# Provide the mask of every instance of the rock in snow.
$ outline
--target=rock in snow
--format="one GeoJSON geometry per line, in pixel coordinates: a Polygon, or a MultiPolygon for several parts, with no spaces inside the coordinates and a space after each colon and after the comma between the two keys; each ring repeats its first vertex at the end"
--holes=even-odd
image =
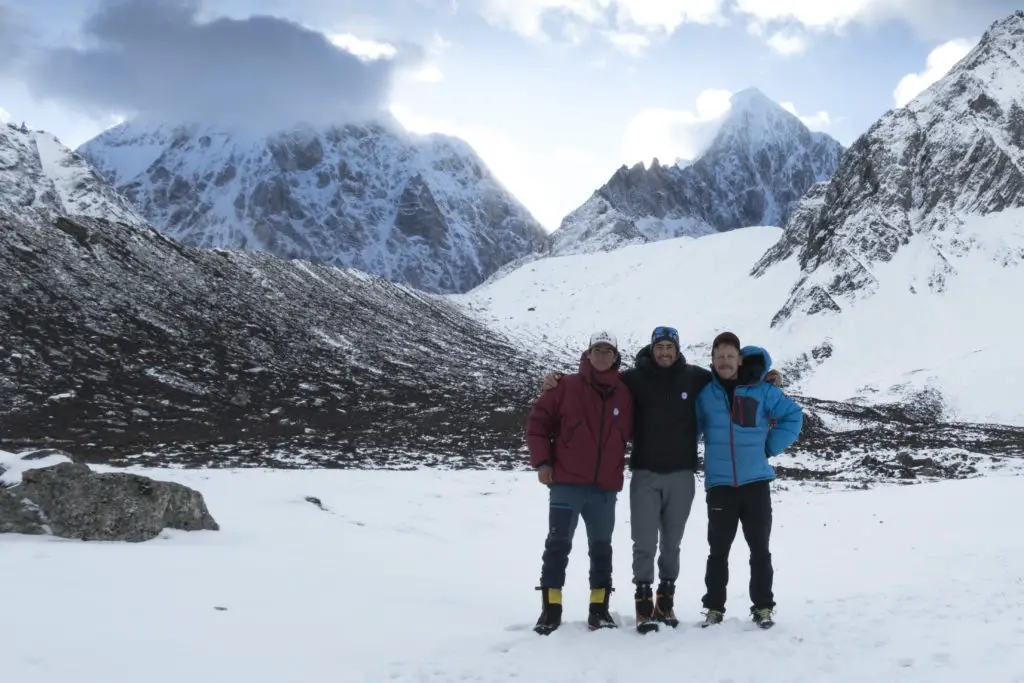
{"type": "MultiPolygon", "coordinates": [[[[95,473],[87,465],[72,463],[69,458],[58,456],[63,462],[44,466],[34,459],[37,454],[29,452],[16,456],[0,452],[0,460],[7,469],[0,492],[0,533],[46,534],[83,540],[122,541],[140,542],[154,538],[167,528],[186,530],[220,530],[210,513],[200,492],[175,482],[164,482],[131,473],[95,473]],[[21,481],[11,484],[8,475],[13,468],[21,472],[21,481]]],[[[42,454],[48,460],[54,457],[53,452],[42,454]]]]}

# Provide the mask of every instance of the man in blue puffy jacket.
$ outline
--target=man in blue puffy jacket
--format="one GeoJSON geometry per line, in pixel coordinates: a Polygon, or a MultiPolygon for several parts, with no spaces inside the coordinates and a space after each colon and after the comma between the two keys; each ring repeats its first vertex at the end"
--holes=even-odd
{"type": "Polygon", "coordinates": [[[756,346],[741,347],[738,337],[729,331],[715,337],[712,349],[713,378],[697,397],[698,428],[705,441],[705,484],[708,513],[708,533],[709,553],[705,574],[706,592],[703,598],[706,618],[704,626],[721,623],[725,610],[729,553],[739,525],[750,550],[750,584],[751,614],[754,622],[765,628],[773,626],[772,615],[775,604],[773,592],[773,572],[769,542],[772,520],[770,483],[776,476],[768,458],[779,454],[796,441],[800,434],[803,420],[802,408],[775,386],[763,379],[771,368],[771,357],[765,349],[756,346]]]}

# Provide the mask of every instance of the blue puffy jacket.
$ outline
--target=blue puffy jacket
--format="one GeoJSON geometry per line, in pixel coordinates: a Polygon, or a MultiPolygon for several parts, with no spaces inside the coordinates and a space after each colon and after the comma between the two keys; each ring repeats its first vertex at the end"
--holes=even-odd
{"type": "Polygon", "coordinates": [[[738,486],[757,481],[772,481],[776,475],[767,457],[778,455],[798,439],[803,421],[802,408],[777,387],[763,379],[771,368],[771,357],[765,349],[747,345],[741,351],[740,384],[736,387],[731,405],[726,390],[714,372],[712,381],[699,394],[697,400],[698,428],[705,442],[705,489],[723,485],[738,486]]]}

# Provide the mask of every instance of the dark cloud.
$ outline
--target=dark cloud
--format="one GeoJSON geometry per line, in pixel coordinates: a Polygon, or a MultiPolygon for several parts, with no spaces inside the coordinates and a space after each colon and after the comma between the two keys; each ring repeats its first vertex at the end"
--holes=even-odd
{"type": "Polygon", "coordinates": [[[64,100],[93,114],[119,114],[168,123],[197,122],[265,129],[300,123],[336,123],[376,116],[386,105],[394,71],[403,63],[417,61],[421,56],[414,46],[402,46],[396,59],[364,61],[332,44],[324,35],[278,17],[256,16],[241,20],[222,18],[207,22],[199,21],[199,0],[108,0],[83,26],[86,47],[49,49],[35,59],[26,80],[37,96],[64,100]]]}

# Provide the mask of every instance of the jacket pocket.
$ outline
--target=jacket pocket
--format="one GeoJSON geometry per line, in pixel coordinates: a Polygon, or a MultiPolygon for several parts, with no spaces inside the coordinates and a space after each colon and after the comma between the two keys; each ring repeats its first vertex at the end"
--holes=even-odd
{"type": "Polygon", "coordinates": [[[564,446],[568,447],[580,426],[582,425],[582,420],[577,420],[568,428],[562,430],[561,440],[563,445],[564,446]]]}
{"type": "Polygon", "coordinates": [[[736,394],[734,397],[732,415],[732,422],[736,425],[742,427],[756,427],[758,423],[758,414],[760,406],[758,399],[751,396],[736,394]]]}

